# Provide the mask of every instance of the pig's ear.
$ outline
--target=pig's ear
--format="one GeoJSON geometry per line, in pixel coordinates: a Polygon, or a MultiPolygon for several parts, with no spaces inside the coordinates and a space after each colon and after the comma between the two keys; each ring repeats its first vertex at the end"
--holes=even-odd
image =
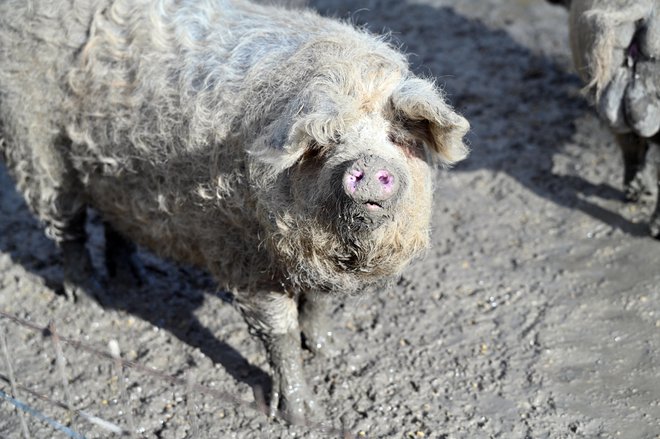
{"type": "Polygon", "coordinates": [[[343,130],[343,120],[338,116],[337,103],[324,94],[318,93],[301,93],[297,98],[292,100],[279,111],[275,112],[277,116],[271,123],[267,125],[248,151],[254,156],[261,161],[269,164],[275,170],[280,171],[292,166],[298,161],[303,154],[316,144],[330,144],[337,141],[337,134],[343,130]]]}
{"type": "Polygon", "coordinates": [[[302,104],[295,100],[279,111],[277,117],[264,127],[249,148],[247,152],[260,161],[268,164],[274,171],[279,172],[294,165],[304,153],[308,138],[300,126],[300,120],[302,111],[302,104]]]}
{"type": "Polygon", "coordinates": [[[393,93],[391,99],[395,117],[407,120],[418,126],[422,126],[424,130],[412,134],[419,136],[436,156],[442,164],[450,165],[464,159],[468,154],[469,150],[463,140],[470,127],[468,122],[465,118],[454,111],[445,101],[441,92],[436,89],[431,82],[417,78],[408,78],[401,83],[393,93]],[[427,122],[422,124],[416,122],[427,122]]]}

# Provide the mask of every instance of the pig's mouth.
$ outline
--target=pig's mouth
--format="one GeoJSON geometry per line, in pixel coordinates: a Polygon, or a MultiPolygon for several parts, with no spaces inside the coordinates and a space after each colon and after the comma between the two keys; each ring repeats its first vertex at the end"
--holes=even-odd
{"type": "Polygon", "coordinates": [[[377,212],[382,211],[383,207],[380,203],[373,201],[368,201],[364,203],[363,204],[367,211],[373,212],[377,212]]]}
{"type": "Polygon", "coordinates": [[[340,209],[337,215],[333,215],[335,219],[335,226],[341,235],[354,236],[354,234],[369,234],[393,218],[389,203],[379,201],[371,200],[359,203],[346,200],[345,202],[340,204],[340,209]]]}

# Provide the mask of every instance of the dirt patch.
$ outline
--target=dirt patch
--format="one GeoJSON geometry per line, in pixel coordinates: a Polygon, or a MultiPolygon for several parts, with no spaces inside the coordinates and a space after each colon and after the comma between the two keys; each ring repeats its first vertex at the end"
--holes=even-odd
{"type": "MultiPolygon", "coordinates": [[[[621,190],[622,163],[612,138],[580,96],[580,81],[570,72],[564,11],[537,0],[378,1],[316,0],[311,5],[326,13],[364,23],[376,33],[388,29],[411,55],[417,73],[437,78],[456,107],[472,122],[470,159],[451,170],[438,173],[433,228],[434,244],[426,258],[414,264],[392,290],[338,302],[333,318],[348,342],[345,352],[335,359],[306,358],[306,372],[331,424],[368,437],[457,438],[493,437],[512,438],[601,437],[656,438],[660,428],[660,278],[660,243],[647,237],[645,222],[653,207],[649,203],[625,204],[621,190]]],[[[151,282],[140,288],[113,291],[113,301],[104,308],[73,305],[54,293],[62,277],[56,249],[43,235],[1,167],[0,172],[0,309],[44,326],[54,320],[61,335],[81,340],[107,352],[108,341],[116,339],[124,357],[252,403],[254,386],[269,387],[268,367],[262,346],[248,335],[246,325],[205,274],[169,263],[141,251],[151,282]]],[[[320,432],[270,421],[253,409],[128,369],[125,373],[129,404],[124,404],[114,363],[64,344],[74,406],[126,428],[131,410],[136,425],[146,437],[320,437],[320,432]]],[[[18,382],[56,400],[66,400],[50,339],[2,319],[18,382]]],[[[0,437],[20,437],[20,419],[10,404],[0,400],[0,437]]],[[[25,402],[65,425],[68,412],[23,393],[25,402]]],[[[66,437],[32,416],[26,417],[32,438],[66,437]]],[[[102,233],[94,217],[89,224],[95,263],[101,267],[102,233]]],[[[75,417],[72,426],[89,438],[108,437],[107,431],[75,417]]],[[[8,393],[9,386],[0,380],[0,389],[8,393]]]]}

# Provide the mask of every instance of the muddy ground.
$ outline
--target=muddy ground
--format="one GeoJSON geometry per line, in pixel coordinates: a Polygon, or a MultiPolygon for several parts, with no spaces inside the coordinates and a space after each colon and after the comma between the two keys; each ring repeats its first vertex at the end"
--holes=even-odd
{"type": "MultiPolygon", "coordinates": [[[[433,227],[433,246],[426,258],[410,266],[393,290],[337,302],[334,318],[348,345],[339,358],[306,358],[306,373],[325,410],[327,424],[365,438],[660,438],[660,242],[647,237],[645,223],[652,208],[651,197],[636,205],[622,202],[622,167],[617,146],[580,95],[580,84],[570,68],[564,11],[537,0],[390,0],[380,1],[316,0],[311,4],[326,14],[350,18],[376,32],[389,31],[404,46],[419,73],[437,78],[454,104],[472,122],[470,158],[463,163],[438,175],[433,227]]],[[[233,396],[248,403],[254,401],[252,386],[268,387],[266,356],[228,300],[203,273],[173,264],[141,251],[151,282],[143,287],[115,291],[105,308],[71,304],[55,293],[62,276],[56,248],[47,240],[15,191],[5,169],[0,167],[0,309],[41,325],[54,321],[59,333],[105,350],[109,340],[116,339],[124,357],[233,396]]],[[[129,404],[122,402],[120,382],[111,362],[65,344],[66,370],[75,407],[127,428],[132,421],[145,438],[324,437],[322,431],[270,422],[256,410],[131,370],[125,371],[129,404]]],[[[1,318],[18,382],[55,400],[66,400],[50,340],[1,318]]],[[[20,438],[20,419],[10,404],[0,400],[0,437],[20,438]]],[[[67,411],[19,391],[21,399],[42,413],[64,424],[70,420],[67,411]]],[[[33,438],[68,437],[31,415],[26,420],[33,438]]],[[[75,416],[70,426],[90,438],[112,436],[106,431],[75,416]]],[[[95,263],[101,268],[102,236],[97,218],[89,221],[95,263]]],[[[9,386],[0,380],[0,389],[9,394],[9,386]]]]}

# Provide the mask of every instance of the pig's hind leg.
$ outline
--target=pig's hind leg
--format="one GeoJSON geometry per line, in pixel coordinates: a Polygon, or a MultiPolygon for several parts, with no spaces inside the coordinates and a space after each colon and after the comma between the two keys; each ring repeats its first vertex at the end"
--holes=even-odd
{"type": "Polygon", "coordinates": [[[17,135],[12,138],[9,163],[14,169],[18,183],[28,203],[44,224],[46,235],[56,243],[62,254],[63,286],[64,294],[71,300],[84,301],[90,298],[98,299],[101,289],[86,246],[87,236],[85,227],[87,215],[87,204],[83,186],[69,159],[71,147],[69,140],[63,136],[58,134],[55,126],[50,126],[44,121],[44,129],[24,130],[13,130],[17,135]]]}
{"type": "Polygon", "coordinates": [[[85,301],[89,299],[99,300],[102,290],[96,273],[93,267],[89,253],[86,247],[87,237],[85,228],[86,218],[86,205],[81,194],[74,190],[69,191],[59,188],[53,192],[53,204],[55,208],[42,217],[45,217],[47,235],[54,240],[61,250],[64,277],[63,284],[64,294],[70,299],[76,301],[85,301]]]}
{"type": "Polygon", "coordinates": [[[144,267],[138,257],[136,245],[121,234],[108,222],[104,222],[105,242],[105,263],[107,272],[110,279],[120,285],[125,286],[133,285],[140,286],[146,283],[147,279],[144,267]]]}
{"type": "Polygon", "coordinates": [[[56,112],[48,113],[49,104],[30,105],[22,102],[10,112],[0,115],[4,139],[3,158],[26,202],[45,227],[45,233],[60,248],[63,273],[63,292],[69,299],[79,301],[98,296],[100,289],[86,246],[87,236],[85,228],[86,218],[86,198],[83,185],[70,161],[71,143],[51,118],[56,112]],[[30,126],[25,126],[25,122],[31,122],[30,126]],[[34,108],[43,109],[38,113],[34,108]]]}
{"type": "Polygon", "coordinates": [[[651,236],[657,239],[660,239],[660,153],[657,149],[660,145],[660,135],[656,135],[650,143],[656,149],[655,153],[655,172],[656,186],[658,191],[656,194],[656,205],[649,223],[649,229],[651,236]]]}

